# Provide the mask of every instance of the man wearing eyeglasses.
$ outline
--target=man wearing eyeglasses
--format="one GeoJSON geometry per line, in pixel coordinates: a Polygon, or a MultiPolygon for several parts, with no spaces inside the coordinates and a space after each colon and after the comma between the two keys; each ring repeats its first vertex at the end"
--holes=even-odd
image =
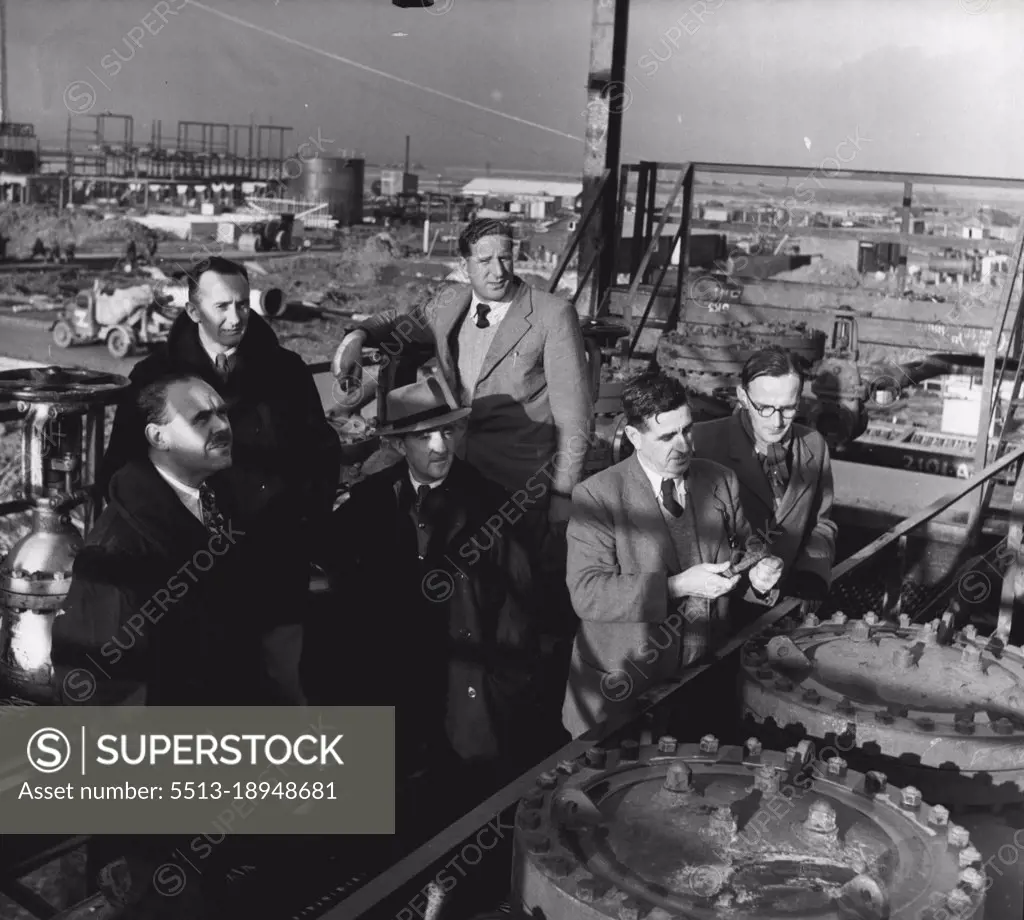
{"type": "Polygon", "coordinates": [[[694,425],[694,455],[715,461],[734,471],[739,479],[741,503],[748,522],[757,535],[754,539],[766,541],[770,553],[784,561],[781,589],[783,596],[801,598],[803,614],[815,612],[827,595],[830,586],[837,528],[832,520],[833,480],[827,443],[817,431],[794,423],[800,404],[804,373],[794,356],[780,347],[769,347],[752,356],[744,365],[737,393],[739,408],[732,417],[694,425]]]}

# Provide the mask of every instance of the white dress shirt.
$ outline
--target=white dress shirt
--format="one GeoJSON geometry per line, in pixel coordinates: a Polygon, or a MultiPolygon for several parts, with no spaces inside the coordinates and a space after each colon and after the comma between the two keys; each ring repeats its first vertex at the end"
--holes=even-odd
{"type": "Polygon", "coordinates": [[[198,334],[200,343],[204,350],[210,358],[212,364],[216,367],[216,359],[218,355],[223,354],[230,359],[237,351],[237,346],[231,347],[226,347],[210,339],[201,325],[197,324],[198,334]]]}
{"type": "Polygon", "coordinates": [[[202,509],[199,489],[188,485],[161,467],[154,464],[155,469],[162,478],[171,486],[175,493],[185,506],[199,521],[205,525],[202,509]]]}
{"type": "MultiPolygon", "coordinates": [[[[638,455],[637,459],[640,465],[650,482],[658,502],[664,509],[664,502],[662,492],[662,483],[663,479],[668,478],[656,473],[649,469],[638,455]]],[[[685,477],[680,477],[675,479],[674,483],[675,489],[675,496],[680,508],[686,508],[686,481],[685,477]]]]}

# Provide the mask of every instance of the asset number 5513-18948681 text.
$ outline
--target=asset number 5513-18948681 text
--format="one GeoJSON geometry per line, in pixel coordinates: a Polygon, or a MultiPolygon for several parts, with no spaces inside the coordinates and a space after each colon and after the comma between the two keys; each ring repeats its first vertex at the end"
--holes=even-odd
{"type": "Polygon", "coordinates": [[[222,799],[255,800],[274,798],[281,800],[336,800],[334,782],[287,782],[279,781],[275,783],[264,781],[237,782],[226,784],[216,781],[205,782],[176,781],[171,784],[171,800],[218,800],[222,799]]]}

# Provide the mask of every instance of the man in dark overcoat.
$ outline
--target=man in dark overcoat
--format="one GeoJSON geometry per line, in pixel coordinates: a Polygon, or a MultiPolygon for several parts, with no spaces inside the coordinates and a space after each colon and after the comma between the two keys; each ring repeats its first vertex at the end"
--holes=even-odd
{"type": "MultiPolygon", "coordinates": [[[[460,408],[441,376],[428,378],[388,393],[387,424],[382,430],[404,459],[358,484],[336,513],[331,560],[324,560],[348,609],[363,610],[361,627],[347,634],[355,650],[347,659],[364,661],[366,694],[359,702],[397,706],[399,774],[411,775],[424,766],[440,773],[450,769],[497,780],[529,757],[527,739],[536,738],[541,715],[532,708],[535,684],[536,630],[531,618],[531,575],[527,554],[511,530],[517,510],[505,492],[455,455],[468,408],[460,408]],[[499,527],[492,519],[503,508],[509,515],[499,527]]],[[[452,773],[446,786],[457,788],[452,773]]]]}
{"type": "Polygon", "coordinates": [[[166,344],[138,363],[131,372],[132,391],[118,408],[97,485],[106,490],[113,474],[130,460],[146,459],[148,447],[134,396],[141,387],[171,371],[187,371],[206,381],[223,399],[233,431],[233,463],[223,476],[225,494],[245,511],[250,525],[249,543],[261,541],[276,575],[276,591],[261,603],[286,608],[294,628],[277,634],[283,651],[299,661],[310,578],[313,545],[325,531],[340,477],[341,448],[338,436],[327,421],[313,377],[300,356],[282,346],[267,322],[251,312],[248,276],[244,266],[215,256],[189,269],[189,297],[186,311],[175,320],[166,344]]]}

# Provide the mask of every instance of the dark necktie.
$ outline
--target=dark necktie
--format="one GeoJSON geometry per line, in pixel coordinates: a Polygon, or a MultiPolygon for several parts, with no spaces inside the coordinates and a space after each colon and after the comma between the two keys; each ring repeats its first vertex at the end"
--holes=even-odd
{"type": "Polygon", "coordinates": [[[476,316],[475,322],[478,328],[488,328],[490,323],[487,317],[491,309],[488,305],[482,303],[477,305],[476,316]]]}
{"type": "Polygon", "coordinates": [[[222,533],[226,526],[225,519],[216,502],[214,491],[208,483],[204,482],[199,489],[201,507],[204,523],[211,536],[222,533]]]}
{"type": "Polygon", "coordinates": [[[216,355],[215,363],[215,367],[218,374],[222,381],[226,381],[230,375],[231,369],[231,362],[228,356],[223,353],[216,355]]]}
{"type": "Polygon", "coordinates": [[[778,442],[768,445],[766,454],[760,458],[771,489],[776,508],[782,503],[788,486],[789,473],[788,462],[788,449],[778,442]]]}
{"type": "Polygon", "coordinates": [[[672,479],[663,479],[661,485],[661,494],[664,506],[673,517],[677,518],[681,516],[683,512],[683,508],[679,503],[676,497],[676,492],[675,481],[672,479]]]}
{"type": "Polygon", "coordinates": [[[416,500],[417,511],[421,511],[424,503],[431,490],[429,486],[425,485],[421,485],[417,487],[416,500]]]}

